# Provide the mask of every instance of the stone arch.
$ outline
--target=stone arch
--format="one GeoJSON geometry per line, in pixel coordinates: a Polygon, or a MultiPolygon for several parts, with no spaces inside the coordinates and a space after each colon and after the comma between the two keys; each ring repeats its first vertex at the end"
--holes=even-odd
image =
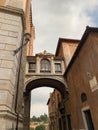
{"type": "Polygon", "coordinates": [[[34,76],[36,77],[28,79],[27,80],[25,84],[24,100],[24,123],[23,127],[24,125],[24,130],[29,130],[30,114],[30,100],[31,94],[30,96],[31,90],[32,90],[36,88],[42,87],[45,86],[54,88],[58,90],[61,94],[63,99],[65,98],[65,96],[67,89],[66,83],[63,78],[62,76],[62,78],[55,76],[57,77],[53,76],[55,77],[51,76],[52,77],[48,76],[49,77],[45,76],[38,77],[34,76]]]}
{"type": "Polygon", "coordinates": [[[54,88],[58,90],[61,94],[64,99],[65,93],[67,90],[67,85],[64,79],[63,78],[55,77],[46,77],[48,76],[44,77],[46,76],[42,77],[32,78],[26,81],[25,88],[25,93],[27,94],[32,90],[36,88],[43,87],[45,86],[48,87],[54,88]]]}

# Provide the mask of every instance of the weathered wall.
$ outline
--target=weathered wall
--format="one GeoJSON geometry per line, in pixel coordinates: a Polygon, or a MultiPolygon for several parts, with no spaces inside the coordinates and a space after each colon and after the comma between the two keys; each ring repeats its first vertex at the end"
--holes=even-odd
{"type": "Polygon", "coordinates": [[[0,0],[0,5],[4,5],[6,0],[0,0]]]}
{"type": "Polygon", "coordinates": [[[48,107],[49,119],[49,130],[53,129],[56,130],[54,129],[59,130],[60,126],[59,125],[59,120],[61,119],[62,121],[60,112],[58,106],[58,105],[62,100],[61,95],[59,91],[55,89],[50,95],[50,97],[48,101],[48,105],[47,103],[48,107]]]}
{"type": "Polygon", "coordinates": [[[79,43],[79,40],[67,39],[59,39],[58,46],[57,45],[56,55],[62,57],[64,57],[65,62],[65,66],[67,67],[70,61],[70,60],[72,57],[79,43]]]}
{"type": "Polygon", "coordinates": [[[66,65],[67,67],[69,63],[71,58],[72,58],[73,55],[78,45],[78,41],[77,43],[72,42],[68,43],[69,42],[66,42],[62,43],[62,52],[64,56],[66,65]]]}
{"type": "Polygon", "coordinates": [[[88,37],[85,43],[77,57],[71,67],[67,75],[67,81],[69,88],[69,100],[64,104],[68,107],[66,107],[66,112],[67,114],[71,114],[72,128],[76,130],[85,129],[87,129],[86,123],[83,115],[84,111],[85,110],[90,109],[91,114],[93,123],[94,125],[94,129],[97,130],[98,128],[98,116],[96,115],[98,112],[98,100],[96,100],[98,96],[98,59],[98,34],[96,33],[91,33],[88,37]],[[87,101],[83,102],[81,100],[81,95],[82,93],[86,93],[87,97],[87,101]],[[68,106],[70,103],[70,109],[68,106]]]}
{"type": "Polygon", "coordinates": [[[10,11],[6,10],[5,8],[3,9],[0,8],[0,123],[3,125],[0,125],[0,130],[7,129],[12,129],[13,125],[13,124],[16,119],[14,112],[15,105],[16,91],[16,83],[18,71],[17,72],[19,65],[19,53],[18,55],[14,55],[14,50],[19,47],[21,43],[21,39],[23,31],[23,25],[21,15],[15,14],[14,12],[14,14],[10,11]],[[10,119],[8,122],[7,115],[10,119]],[[11,120],[13,121],[10,121],[11,120]]]}
{"type": "Polygon", "coordinates": [[[21,49],[20,50],[17,54],[14,54],[14,50],[21,46],[23,43],[24,45],[24,33],[31,33],[31,39],[28,45],[28,55],[32,55],[33,48],[32,46],[32,42],[34,38],[34,28],[32,24],[32,19],[31,4],[31,0],[30,0],[26,4],[27,0],[0,0],[0,47],[0,125],[0,130],[11,130],[16,128],[16,130],[18,126],[19,130],[23,129],[23,107],[24,103],[23,102],[24,82],[25,65],[26,61],[26,54],[27,50],[26,46],[21,49]]]}
{"type": "Polygon", "coordinates": [[[8,6],[9,6],[22,9],[25,10],[26,2],[26,0],[6,0],[5,5],[8,6]]]}

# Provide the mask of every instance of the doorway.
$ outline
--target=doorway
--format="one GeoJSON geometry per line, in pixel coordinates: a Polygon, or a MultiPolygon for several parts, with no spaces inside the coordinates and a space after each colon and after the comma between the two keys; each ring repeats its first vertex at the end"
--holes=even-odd
{"type": "Polygon", "coordinates": [[[94,130],[94,128],[91,115],[90,110],[86,110],[85,112],[84,110],[84,113],[87,125],[88,130],[94,130]]]}
{"type": "Polygon", "coordinates": [[[67,115],[67,120],[68,126],[68,130],[72,130],[71,121],[71,115],[67,115]]]}

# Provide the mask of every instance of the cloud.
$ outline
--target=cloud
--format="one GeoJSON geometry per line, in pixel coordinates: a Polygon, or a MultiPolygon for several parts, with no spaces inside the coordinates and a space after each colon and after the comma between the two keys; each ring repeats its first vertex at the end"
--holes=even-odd
{"type": "Polygon", "coordinates": [[[32,103],[35,104],[42,103],[46,104],[48,99],[50,95],[50,92],[54,90],[53,89],[48,87],[41,87],[43,88],[38,88],[33,90],[32,93],[31,100],[32,98],[32,103]]]}
{"type": "Polygon", "coordinates": [[[40,103],[36,104],[35,106],[35,104],[31,104],[30,114],[31,112],[30,117],[34,116],[39,117],[39,116],[44,114],[44,113],[48,115],[48,106],[40,103]]]}
{"type": "Polygon", "coordinates": [[[61,37],[77,38],[79,39],[82,37],[83,33],[84,32],[87,25],[92,26],[96,25],[96,22],[93,15],[96,9],[97,9],[98,12],[97,6],[98,8],[98,4],[97,0],[89,1],[90,0],[85,0],[85,2],[83,2],[79,0],[46,0],[48,1],[42,0],[43,1],[37,0],[33,0],[33,21],[35,26],[36,38],[34,44],[34,51],[35,53],[40,52],[44,50],[46,50],[52,53],[55,53],[55,49],[57,45],[58,38],[61,37]]]}
{"type": "Polygon", "coordinates": [[[45,87],[41,87],[43,88],[38,88],[33,90],[31,96],[31,114],[29,115],[33,116],[31,115],[40,116],[41,114],[45,114],[43,113],[49,114],[47,113],[48,111],[47,105],[46,105],[48,100],[50,96],[50,92],[53,92],[53,88],[45,87]]]}

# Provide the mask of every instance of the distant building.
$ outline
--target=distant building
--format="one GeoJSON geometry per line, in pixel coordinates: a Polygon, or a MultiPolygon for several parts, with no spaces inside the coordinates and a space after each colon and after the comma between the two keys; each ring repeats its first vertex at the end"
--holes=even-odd
{"type": "Polygon", "coordinates": [[[56,130],[54,129],[58,130],[61,129],[62,130],[63,125],[62,122],[63,122],[62,119],[63,121],[62,115],[61,115],[59,106],[62,101],[62,99],[61,95],[59,91],[55,89],[53,92],[54,93],[50,93],[50,97],[47,103],[48,107],[49,115],[49,130],[56,130]]]}

